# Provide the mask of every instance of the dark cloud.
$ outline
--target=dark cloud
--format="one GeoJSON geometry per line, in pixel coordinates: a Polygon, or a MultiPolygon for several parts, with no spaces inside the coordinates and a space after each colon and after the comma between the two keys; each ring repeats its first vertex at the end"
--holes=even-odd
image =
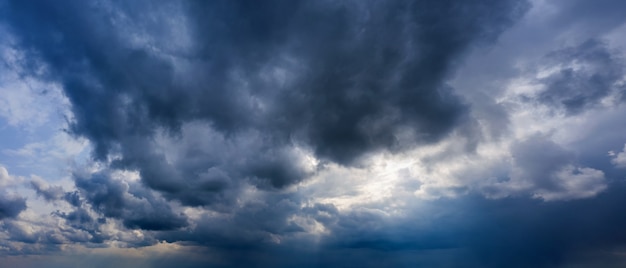
{"type": "Polygon", "coordinates": [[[553,179],[554,174],[567,165],[573,163],[575,159],[573,152],[569,152],[560,146],[556,144],[547,137],[539,134],[522,141],[514,144],[511,150],[516,166],[525,174],[521,174],[522,177],[527,178],[540,188],[554,190],[558,187],[553,179]]]}
{"type": "Polygon", "coordinates": [[[256,257],[271,256],[273,250],[288,252],[282,245],[295,246],[302,242],[314,218],[330,227],[332,234],[346,239],[325,244],[340,248],[381,250],[450,248],[450,241],[436,241],[439,235],[408,235],[419,242],[405,241],[397,245],[387,239],[404,235],[407,230],[402,226],[394,233],[379,224],[383,217],[368,210],[343,216],[334,207],[320,204],[303,210],[301,197],[277,191],[307,178],[328,163],[357,166],[362,157],[374,152],[399,152],[439,141],[466,123],[469,107],[446,82],[464,55],[475,46],[491,42],[525,12],[527,2],[484,0],[470,3],[455,1],[410,1],[388,2],[272,1],[261,4],[253,1],[200,1],[157,5],[145,3],[70,1],[66,3],[9,1],[2,11],[3,20],[12,31],[21,50],[28,54],[23,64],[39,77],[60,83],[72,106],[69,133],[88,138],[93,146],[93,158],[105,167],[101,172],[73,174],[77,191],[63,192],[61,188],[33,182],[32,186],[46,201],[65,200],[73,210],[53,213],[71,228],[60,234],[66,241],[95,244],[114,238],[101,227],[111,220],[119,221],[125,228],[151,231],[141,243],[154,243],[158,240],[196,244],[236,252],[254,248],[260,252],[245,251],[256,257]],[[174,210],[165,199],[186,205],[210,210],[219,216],[203,216],[190,225],[188,217],[174,210]],[[115,170],[138,170],[142,184],[114,179],[115,170]],[[256,188],[257,200],[245,203],[240,202],[247,184],[256,188]],[[310,152],[322,162],[309,167],[301,152],[310,152]],[[356,229],[371,237],[365,238],[351,232],[356,229]]]}
{"type": "MultiPolygon", "coordinates": [[[[339,220],[336,225],[328,225],[333,234],[328,236],[329,241],[344,249],[347,255],[334,259],[336,267],[344,264],[339,260],[350,261],[349,252],[358,255],[353,258],[359,260],[368,259],[367,255],[377,254],[382,258],[398,257],[409,268],[411,263],[419,263],[434,259],[434,267],[460,266],[467,267],[570,267],[572,260],[576,260],[576,256],[601,252],[619,251],[624,245],[625,234],[621,229],[626,219],[622,205],[624,187],[619,186],[595,198],[565,202],[545,202],[523,198],[511,198],[492,200],[481,197],[471,196],[455,199],[442,200],[421,204],[410,216],[397,218],[390,222],[388,217],[369,212],[358,212],[359,215],[338,214],[333,217],[339,220]],[[414,258],[405,261],[403,254],[413,254],[414,258]]],[[[602,259],[589,260],[589,262],[602,262],[602,259]]]]}
{"type": "Polygon", "coordinates": [[[494,267],[498,267],[503,265],[517,267],[567,267],[569,261],[579,254],[596,251],[609,251],[621,247],[624,241],[623,232],[619,230],[624,222],[623,209],[619,204],[623,198],[623,187],[618,187],[594,198],[567,202],[552,202],[548,203],[521,199],[509,199],[494,201],[482,201],[472,204],[472,211],[480,211],[471,221],[465,238],[478,258],[494,267]]]}
{"type": "MultiPolygon", "coordinates": [[[[170,206],[165,200],[157,198],[154,193],[138,185],[134,186],[112,178],[106,173],[95,173],[88,177],[82,177],[78,174],[75,181],[77,187],[87,203],[97,212],[102,213],[102,216],[121,219],[125,227],[133,229],[156,230],[168,230],[180,228],[186,226],[187,222],[184,215],[175,213],[170,206]]],[[[66,219],[72,215],[65,215],[66,219]]],[[[79,210],[72,213],[79,213],[80,209],[79,210]]]]}
{"type": "Polygon", "coordinates": [[[106,222],[105,218],[97,219],[93,218],[85,208],[76,208],[75,210],[68,212],[62,212],[58,211],[52,214],[66,220],[66,225],[72,228],[67,228],[63,234],[67,240],[73,243],[92,243],[99,244],[110,238],[101,231],[100,225],[106,222]]]}
{"type": "Polygon", "coordinates": [[[242,178],[262,187],[282,188],[309,177],[312,172],[303,168],[292,152],[297,145],[311,151],[320,159],[350,166],[368,153],[382,150],[399,151],[440,140],[464,120],[468,107],[445,82],[464,53],[477,44],[489,42],[521,15],[527,6],[524,1],[485,1],[469,3],[454,1],[405,1],[389,3],[361,2],[273,1],[263,4],[245,1],[188,2],[177,4],[153,5],[144,12],[142,4],[72,1],[62,5],[46,2],[9,1],[4,17],[32,61],[33,71],[44,67],[47,78],[62,83],[75,117],[70,130],[77,135],[86,137],[94,144],[94,157],[100,161],[119,154],[116,168],[139,169],[144,184],[188,205],[206,205],[228,201],[221,192],[236,191],[242,178]],[[190,144],[177,163],[167,162],[163,152],[155,149],[155,135],[163,130],[171,138],[185,140],[183,128],[194,121],[214,130],[212,143],[225,142],[235,145],[221,146],[226,152],[214,149],[198,150],[190,144]],[[178,29],[186,29],[191,39],[181,44],[164,44],[179,37],[178,29]],[[153,16],[177,18],[175,27],[150,19],[146,12],[153,16]],[[202,177],[209,169],[223,175],[214,178],[202,177]]]}
{"type": "Polygon", "coordinates": [[[154,192],[137,183],[130,183],[111,177],[110,173],[106,171],[92,173],[74,173],[74,180],[77,191],[64,192],[62,187],[44,185],[38,181],[32,181],[31,186],[36,190],[37,194],[42,196],[48,201],[54,201],[63,200],[72,206],[74,210],[67,212],[56,211],[53,214],[66,220],[71,227],[88,232],[91,236],[91,242],[102,243],[105,237],[101,234],[100,225],[105,224],[108,218],[119,219],[125,227],[131,229],[156,230],[160,231],[177,229],[187,226],[187,218],[181,213],[175,213],[170,204],[162,198],[157,196],[154,192]],[[88,210],[92,210],[101,217],[96,218],[90,214],[88,210]]]}
{"type": "Polygon", "coordinates": [[[602,99],[612,94],[623,96],[626,89],[620,82],[625,74],[624,60],[620,54],[611,50],[601,40],[591,39],[575,47],[570,47],[550,53],[547,57],[552,62],[552,66],[557,66],[558,70],[546,77],[539,80],[547,87],[537,97],[539,101],[554,106],[563,108],[568,115],[575,115],[598,105],[602,99]]]}
{"type": "Polygon", "coordinates": [[[14,222],[3,222],[2,226],[4,230],[6,230],[10,235],[12,241],[25,243],[30,244],[37,243],[35,242],[41,241],[42,233],[36,232],[29,232],[19,225],[14,222]]]}
{"type": "Polygon", "coordinates": [[[167,232],[162,232],[156,235],[157,239],[172,242],[181,242],[228,250],[262,250],[266,248],[280,248],[281,244],[295,245],[294,241],[309,245],[310,241],[303,239],[297,239],[298,235],[304,235],[306,231],[303,225],[289,218],[303,214],[300,205],[303,201],[295,194],[264,194],[258,196],[255,200],[225,213],[205,215],[196,221],[195,226],[190,229],[167,232]]]}
{"type": "MultiPolygon", "coordinates": [[[[317,238],[318,242],[282,236],[281,244],[271,240],[269,233],[281,228],[286,224],[271,220],[277,226],[265,228],[268,233],[261,232],[251,236],[251,226],[235,231],[230,228],[220,229],[231,233],[217,232],[211,229],[227,225],[238,226],[233,220],[226,223],[206,218],[194,233],[198,236],[171,233],[166,235],[213,246],[207,249],[207,254],[219,252],[220,259],[206,259],[204,265],[211,263],[221,267],[321,267],[377,267],[389,265],[396,267],[414,267],[418,265],[437,267],[567,267],[588,264],[592,266],[604,263],[608,267],[618,267],[625,259],[620,257],[626,237],[622,227],[626,222],[623,204],[625,196],[623,186],[617,186],[594,198],[561,202],[544,202],[540,200],[524,198],[486,199],[480,196],[471,195],[460,198],[423,201],[400,215],[390,216],[383,210],[374,207],[356,209],[350,212],[341,212],[332,205],[314,204],[299,211],[281,206],[276,209],[263,207],[275,212],[258,214],[247,212],[262,211],[255,208],[241,214],[260,216],[259,223],[263,225],[272,213],[288,211],[297,215],[310,218],[324,224],[326,233],[317,238]],[[243,244],[227,244],[234,242],[246,242],[243,244]]],[[[255,224],[247,219],[246,224],[255,224]]],[[[201,267],[200,263],[190,266],[201,267]]]]}
{"type": "Polygon", "coordinates": [[[26,199],[18,196],[9,195],[4,191],[0,197],[0,220],[17,217],[20,213],[26,209],[26,199]]]}
{"type": "MultiPolygon", "coordinates": [[[[469,84],[449,83],[468,51],[492,42],[524,13],[529,3],[520,0],[416,1],[205,1],[166,2],[138,1],[1,1],[0,19],[6,26],[29,74],[61,85],[75,118],[68,118],[70,133],[91,141],[95,171],[75,171],[72,175],[75,188],[69,191],[31,179],[36,194],[56,207],[51,222],[33,227],[34,221],[17,216],[26,209],[25,198],[0,195],[0,254],[29,254],[57,251],[72,243],[98,248],[120,243],[120,247],[165,246],[162,242],[176,243],[184,251],[197,250],[203,258],[189,258],[186,251],[170,258],[169,249],[154,256],[147,251],[144,266],[159,267],[573,267],[618,267],[623,263],[626,217],[623,171],[613,167],[607,151],[623,149],[624,139],[614,117],[598,125],[606,131],[583,141],[555,143],[549,135],[532,135],[521,140],[510,126],[515,123],[506,99],[502,102],[500,84],[489,84],[494,89],[465,92],[469,88],[483,87],[483,81],[511,76],[519,58],[512,56],[474,71],[486,75],[469,84]],[[507,198],[491,199],[476,195],[483,190],[479,174],[460,174],[458,180],[439,178],[459,198],[422,200],[411,193],[422,184],[405,177],[388,201],[368,200],[339,207],[319,201],[329,197],[352,198],[364,189],[339,189],[340,197],[322,192],[348,183],[329,183],[316,188],[301,182],[329,167],[350,170],[372,153],[402,153],[423,145],[431,145],[449,137],[455,143],[416,161],[430,169],[475,163],[473,157],[493,160],[487,189],[507,198]],[[492,138],[512,146],[492,155],[491,146],[479,147],[492,138]],[[399,196],[403,186],[410,197],[399,196]],[[306,158],[311,153],[319,162],[306,158]]],[[[579,45],[558,49],[545,56],[539,67],[555,71],[533,81],[545,88],[527,99],[566,114],[568,120],[606,104],[607,97],[616,97],[613,109],[626,99],[622,82],[624,75],[623,57],[598,38],[593,38],[579,45]]],[[[553,33],[584,26],[586,32],[602,29],[603,34],[624,22],[623,3],[614,0],[536,2],[553,8],[546,31],[533,36],[518,35],[524,57],[548,49],[527,45],[539,39],[545,47],[553,33]]],[[[95,266],[127,265],[127,254],[114,261],[94,255],[72,262],[95,266]]],[[[339,173],[318,180],[344,180],[339,173]]],[[[456,175],[454,166],[442,174],[456,175]]]]}
{"type": "MultiPolygon", "coordinates": [[[[54,213],[72,228],[58,233],[26,233],[12,220],[2,226],[17,242],[58,244],[64,241],[99,244],[115,237],[103,233],[103,224],[118,220],[125,228],[145,231],[145,240],[128,242],[134,247],[165,241],[200,247],[219,259],[204,263],[180,262],[191,267],[213,264],[219,267],[379,267],[383,266],[474,267],[571,267],[570,261],[585,257],[583,263],[593,266],[617,266],[625,260],[605,252],[622,251],[626,240],[625,193],[619,170],[603,173],[611,158],[601,158],[610,148],[599,147],[592,157],[538,134],[513,143],[511,150],[513,174],[499,183],[525,182],[538,199],[520,195],[496,200],[474,196],[426,201],[398,214],[370,205],[343,210],[329,204],[321,204],[289,187],[308,178],[330,163],[351,167],[360,165],[363,156],[380,151],[395,153],[439,141],[455,131],[473,132],[469,106],[447,82],[466,53],[477,45],[491,42],[521,15],[528,4],[522,1],[268,1],[202,1],[144,7],[142,2],[127,3],[71,1],[62,6],[51,2],[10,1],[4,18],[33,60],[33,71],[45,66],[44,76],[62,84],[76,117],[69,130],[74,134],[88,138],[94,146],[94,159],[105,167],[99,173],[75,174],[75,193],[35,183],[31,186],[46,200],[65,200],[73,210],[54,213]],[[128,183],[112,176],[118,170],[139,171],[141,182],[128,183]],[[189,217],[173,208],[181,204],[203,212],[189,217]],[[301,152],[310,152],[322,162],[308,166],[301,152]],[[611,176],[611,186],[605,189],[604,174],[611,176]],[[168,24],[161,17],[172,17],[175,28],[168,24]]],[[[554,72],[536,81],[546,88],[530,98],[573,117],[604,104],[602,100],[613,95],[623,99],[623,57],[597,38],[578,45],[557,50],[545,56],[546,67],[556,67],[554,72]]],[[[619,7],[602,0],[597,6],[579,1],[561,2],[564,23],[572,21],[575,12],[608,13],[605,24],[617,25],[623,22],[619,7]]],[[[493,125],[494,136],[503,136],[509,121],[504,107],[487,93],[473,96],[483,98],[481,112],[493,125]]],[[[15,218],[25,207],[24,199],[0,197],[0,219],[15,218]]],[[[611,148],[622,149],[623,138],[613,138],[611,148]]]]}

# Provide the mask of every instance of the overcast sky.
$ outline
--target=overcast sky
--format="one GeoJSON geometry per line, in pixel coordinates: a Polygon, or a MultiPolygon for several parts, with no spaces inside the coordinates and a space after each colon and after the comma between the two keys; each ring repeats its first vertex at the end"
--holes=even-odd
{"type": "Polygon", "coordinates": [[[626,267],[626,0],[334,0],[298,1],[286,0],[246,1],[0,0],[0,266],[15,267],[588,267],[626,267]]]}

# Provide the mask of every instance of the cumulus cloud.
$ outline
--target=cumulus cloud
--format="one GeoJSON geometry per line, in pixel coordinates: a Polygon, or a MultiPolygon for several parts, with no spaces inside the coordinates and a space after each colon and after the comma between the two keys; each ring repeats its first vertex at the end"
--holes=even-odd
{"type": "Polygon", "coordinates": [[[14,187],[19,180],[15,178],[9,174],[6,168],[0,165],[0,220],[13,218],[17,217],[20,213],[26,209],[26,199],[23,197],[13,192],[5,191],[10,187],[14,187]]]}
{"type": "Polygon", "coordinates": [[[179,228],[187,224],[184,217],[173,212],[168,204],[158,197],[155,197],[153,193],[139,187],[136,188],[121,181],[115,180],[105,173],[95,173],[88,178],[80,177],[76,177],[76,186],[94,210],[99,212],[108,217],[118,218],[122,219],[125,226],[131,228],[139,228],[149,230],[163,230],[179,228]]]}
{"type": "Polygon", "coordinates": [[[621,168],[625,168],[626,166],[626,144],[622,152],[617,152],[617,153],[613,151],[609,151],[609,156],[612,158],[611,161],[616,167],[621,168]]]}
{"type": "Polygon", "coordinates": [[[0,184],[1,186],[5,186],[12,183],[14,179],[9,175],[8,171],[4,166],[0,166],[0,184]]]}
{"type": "Polygon", "coordinates": [[[536,135],[513,146],[512,150],[515,166],[512,175],[512,180],[523,180],[529,183],[531,188],[535,191],[534,196],[546,200],[581,198],[593,196],[600,192],[606,188],[606,184],[603,172],[592,168],[578,167],[574,165],[574,155],[548,139],[540,135],[536,135]]]}
{"type": "Polygon", "coordinates": [[[21,212],[26,209],[26,203],[24,198],[14,195],[4,193],[0,199],[0,219],[10,218],[14,218],[21,212]]]}

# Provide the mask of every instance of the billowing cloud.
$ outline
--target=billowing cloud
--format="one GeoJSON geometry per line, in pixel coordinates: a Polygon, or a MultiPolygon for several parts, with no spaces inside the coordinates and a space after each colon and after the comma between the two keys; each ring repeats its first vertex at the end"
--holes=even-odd
{"type": "MultiPolygon", "coordinates": [[[[303,146],[318,158],[343,164],[351,164],[364,154],[379,150],[397,151],[440,140],[462,120],[466,106],[444,82],[451,73],[455,59],[476,43],[491,40],[520,14],[525,5],[516,1],[486,1],[474,4],[413,2],[365,5],[348,1],[341,3],[283,3],[279,2],[264,5],[233,2],[187,3],[174,7],[174,16],[187,16],[179,21],[194,39],[179,55],[136,47],[128,39],[120,27],[137,27],[140,32],[160,25],[147,25],[135,12],[135,6],[99,5],[74,2],[62,7],[45,2],[36,5],[9,2],[8,20],[23,47],[28,48],[46,70],[46,75],[63,84],[76,118],[70,130],[93,141],[95,158],[104,160],[111,155],[121,156],[114,162],[124,168],[139,169],[145,182],[153,188],[170,193],[202,187],[198,176],[211,166],[234,179],[249,178],[280,188],[306,178],[309,174],[290,156],[294,146],[303,146]],[[198,165],[184,166],[168,163],[164,154],[154,150],[155,133],[165,132],[168,137],[185,138],[184,126],[197,122],[214,132],[209,141],[232,143],[236,147],[248,144],[249,150],[232,149],[186,152],[198,165]],[[239,158],[251,160],[237,163],[219,163],[224,150],[230,150],[239,158]],[[120,21],[96,20],[98,16],[120,17],[120,21]],[[452,17],[456,19],[429,23],[442,17],[452,17]],[[105,41],[108,49],[99,48],[105,41]]],[[[170,38],[169,33],[152,36],[156,42],[170,38]]],[[[152,11],[157,15],[172,12],[164,7],[152,11]]]]}
{"type": "Polygon", "coordinates": [[[6,168],[0,165],[0,220],[17,217],[20,213],[26,209],[26,200],[21,196],[15,193],[8,192],[4,189],[14,185],[16,181],[8,172],[6,168]]]}

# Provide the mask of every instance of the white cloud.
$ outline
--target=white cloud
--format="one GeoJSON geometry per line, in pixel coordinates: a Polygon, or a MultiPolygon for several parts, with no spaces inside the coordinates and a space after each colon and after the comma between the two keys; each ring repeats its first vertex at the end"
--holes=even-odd
{"type": "Polygon", "coordinates": [[[0,167],[0,185],[4,185],[11,181],[11,177],[9,176],[8,172],[5,167],[1,166],[0,167]]]}
{"type": "Polygon", "coordinates": [[[24,182],[24,178],[18,176],[10,175],[6,167],[0,164],[0,189],[4,188],[4,189],[13,187],[18,186],[24,182]]]}
{"type": "Polygon", "coordinates": [[[626,168],[626,143],[622,152],[617,152],[611,151],[609,152],[609,156],[611,156],[611,161],[616,167],[621,168],[626,168]]]}
{"type": "Polygon", "coordinates": [[[541,189],[535,192],[533,196],[547,201],[564,200],[587,198],[592,197],[605,190],[607,187],[604,174],[602,171],[590,168],[580,168],[568,165],[553,175],[558,187],[556,190],[547,190],[541,189]]]}

